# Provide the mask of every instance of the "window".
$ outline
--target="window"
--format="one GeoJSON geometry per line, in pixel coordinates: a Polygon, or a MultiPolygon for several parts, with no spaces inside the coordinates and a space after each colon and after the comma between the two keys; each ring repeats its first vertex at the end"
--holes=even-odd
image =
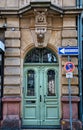
{"type": "Polygon", "coordinates": [[[54,70],[50,70],[47,72],[48,84],[48,96],[55,96],[55,71],[54,70]]]}
{"type": "Polygon", "coordinates": [[[35,78],[34,80],[35,76],[35,72],[32,70],[28,70],[27,75],[27,96],[35,96],[35,78]]]}
{"type": "Polygon", "coordinates": [[[36,48],[32,50],[27,54],[27,55],[24,61],[26,63],[56,63],[57,62],[57,58],[53,52],[49,49],[45,48],[36,48]]]}

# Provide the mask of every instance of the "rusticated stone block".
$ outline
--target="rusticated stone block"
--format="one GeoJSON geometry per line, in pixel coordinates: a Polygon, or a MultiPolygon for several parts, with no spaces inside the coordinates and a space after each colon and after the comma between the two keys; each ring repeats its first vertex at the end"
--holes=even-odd
{"type": "Polygon", "coordinates": [[[15,57],[16,56],[20,56],[20,49],[18,48],[6,48],[5,55],[6,56],[11,56],[15,57]]]}
{"type": "MultiPolygon", "coordinates": [[[[69,101],[69,97],[68,96],[64,96],[61,98],[62,104],[62,118],[65,119],[70,119],[70,110],[69,101]]],[[[72,96],[71,98],[72,102],[71,100],[72,104],[72,119],[76,119],[77,121],[78,117],[78,103],[80,100],[81,99],[77,96],[72,96]]]]}
{"type": "MultiPolygon", "coordinates": [[[[78,77],[75,76],[72,78],[71,79],[70,83],[71,81],[71,85],[78,85],[78,77]]],[[[62,84],[67,85],[68,85],[68,79],[66,77],[62,77],[62,84]]]]}
{"type": "Polygon", "coordinates": [[[12,47],[16,48],[20,47],[20,40],[18,39],[6,39],[5,42],[5,46],[7,47],[11,47],[12,49],[12,47]]]}
{"type": "Polygon", "coordinates": [[[20,38],[20,31],[6,31],[5,34],[5,38],[20,38]]]}
{"type": "Polygon", "coordinates": [[[65,38],[70,38],[77,37],[77,32],[78,31],[74,30],[70,29],[72,30],[63,30],[62,33],[62,37],[65,38]]]}
{"type": "Polygon", "coordinates": [[[8,66],[4,68],[4,75],[20,75],[20,67],[16,66],[18,67],[8,67],[8,66]]]}
{"type": "Polygon", "coordinates": [[[18,58],[19,57],[15,58],[17,57],[13,58],[12,58],[8,57],[10,58],[5,58],[5,65],[14,66],[20,65],[20,57],[18,58]]]}
{"type": "Polygon", "coordinates": [[[77,40],[73,38],[74,39],[70,38],[71,39],[66,38],[68,39],[62,39],[62,46],[69,46],[67,45],[72,46],[77,46],[77,40]]]}
{"type": "MultiPolygon", "coordinates": [[[[78,86],[71,86],[71,94],[76,95],[80,94],[79,93],[79,91],[78,86]]],[[[66,95],[69,94],[68,86],[63,86],[62,89],[62,95],[66,95]]]]}
{"type": "Polygon", "coordinates": [[[20,83],[20,76],[4,76],[4,85],[19,85],[20,83]]]}
{"type": "Polygon", "coordinates": [[[7,18],[7,27],[11,27],[11,28],[15,27],[19,27],[19,18],[7,18]]]}
{"type": "Polygon", "coordinates": [[[5,96],[2,98],[3,106],[3,119],[7,119],[5,118],[8,117],[8,114],[10,118],[11,117],[12,119],[11,115],[15,115],[13,117],[17,116],[15,117],[18,119],[20,115],[20,104],[21,98],[18,96],[12,96],[14,97],[11,96],[7,97],[9,96],[5,96]]]}
{"type": "MultiPolygon", "coordinates": [[[[70,17],[64,17],[63,20],[63,27],[76,27],[76,20],[74,16],[72,17],[68,16],[70,17]]],[[[69,4],[69,1],[68,2],[69,4]]]]}
{"type": "Polygon", "coordinates": [[[4,95],[8,95],[6,96],[11,95],[20,95],[20,87],[16,86],[11,86],[13,87],[9,86],[5,86],[4,89],[4,95]]]}
{"type": "MultiPolygon", "coordinates": [[[[77,66],[78,64],[78,58],[74,57],[71,56],[71,62],[75,63],[73,64],[77,66]]],[[[62,57],[62,65],[65,65],[66,62],[68,62],[68,58],[66,57],[62,57]]]]}
{"type": "Polygon", "coordinates": [[[67,7],[72,6],[76,6],[76,0],[63,0],[63,6],[69,6],[67,7]]]}

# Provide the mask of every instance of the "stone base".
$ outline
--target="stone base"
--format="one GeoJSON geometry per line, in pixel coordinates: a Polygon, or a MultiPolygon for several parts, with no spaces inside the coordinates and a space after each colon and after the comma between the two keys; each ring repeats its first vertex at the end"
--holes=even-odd
{"type": "MultiPolygon", "coordinates": [[[[70,121],[66,119],[62,119],[64,120],[61,120],[61,129],[64,130],[70,130],[70,121]]],[[[81,121],[77,120],[73,120],[72,125],[73,130],[82,130],[82,125],[81,121]]]]}
{"type": "MultiPolygon", "coordinates": [[[[69,98],[68,96],[64,96],[61,98],[62,104],[62,119],[70,119],[70,111],[69,98]]],[[[72,98],[71,104],[72,102],[72,119],[74,120],[78,120],[78,104],[80,100],[80,97],[76,96],[72,96],[71,98],[72,98]]]]}
{"type": "Polygon", "coordinates": [[[3,119],[1,123],[1,127],[6,129],[7,128],[19,128],[21,126],[20,115],[20,110],[21,106],[20,108],[21,97],[15,97],[17,96],[13,97],[4,97],[2,98],[3,106],[3,119]]]}
{"type": "Polygon", "coordinates": [[[18,119],[14,118],[14,119],[7,118],[3,120],[1,124],[1,128],[4,129],[17,129],[21,127],[21,121],[18,119]]]}

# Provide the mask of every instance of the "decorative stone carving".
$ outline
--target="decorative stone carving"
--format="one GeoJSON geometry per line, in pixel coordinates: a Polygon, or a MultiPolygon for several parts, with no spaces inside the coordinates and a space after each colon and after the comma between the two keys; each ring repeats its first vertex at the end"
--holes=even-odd
{"type": "Polygon", "coordinates": [[[60,3],[60,1],[58,0],[51,0],[52,2],[53,3],[57,5],[61,4],[60,3]]]}
{"type": "Polygon", "coordinates": [[[36,15],[35,18],[35,23],[37,26],[42,25],[46,25],[46,15],[47,9],[34,9],[36,15]]]}
{"type": "Polygon", "coordinates": [[[20,7],[22,7],[26,5],[29,5],[31,0],[20,0],[20,7]]]}
{"type": "Polygon", "coordinates": [[[47,20],[46,19],[47,9],[41,9],[37,8],[39,9],[34,9],[35,15],[35,32],[36,36],[34,40],[35,44],[35,46],[41,48],[47,46],[48,38],[50,36],[47,36],[47,20]]]}
{"type": "MultiPolygon", "coordinates": [[[[41,0],[20,0],[20,6],[24,6],[25,5],[30,4],[30,2],[39,2],[41,0]]],[[[48,3],[49,1],[54,4],[57,5],[61,5],[62,1],[63,0],[47,0],[48,3]]],[[[44,0],[41,1],[43,2],[44,0]]]]}

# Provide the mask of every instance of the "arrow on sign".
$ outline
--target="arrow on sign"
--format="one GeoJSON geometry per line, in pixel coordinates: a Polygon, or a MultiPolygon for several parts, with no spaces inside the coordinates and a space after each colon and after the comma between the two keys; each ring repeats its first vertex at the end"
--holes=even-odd
{"type": "Polygon", "coordinates": [[[65,54],[65,49],[64,48],[59,51],[63,54],[65,54]]]}

